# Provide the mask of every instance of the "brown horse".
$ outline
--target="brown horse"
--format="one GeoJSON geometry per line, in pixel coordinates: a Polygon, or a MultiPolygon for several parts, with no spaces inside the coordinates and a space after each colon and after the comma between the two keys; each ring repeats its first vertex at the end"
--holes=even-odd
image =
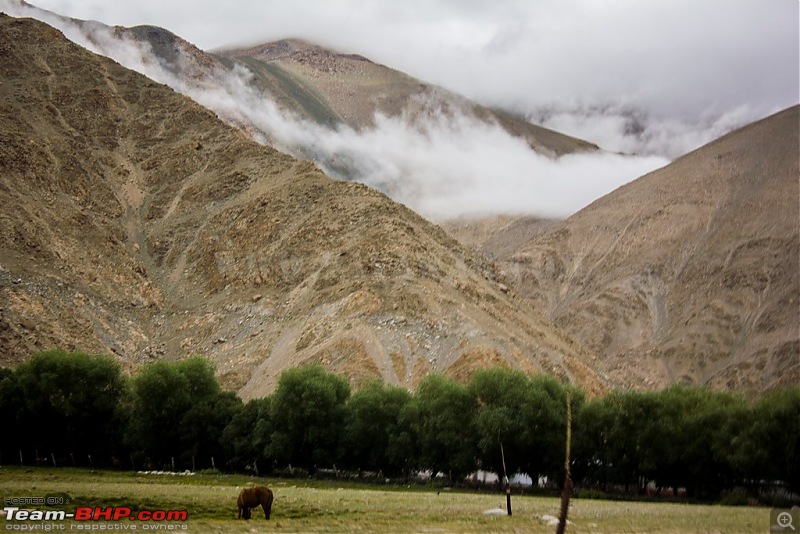
{"type": "Polygon", "coordinates": [[[238,513],[238,518],[250,519],[251,515],[251,508],[261,506],[265,515],[265,519],[269,520],[273,501],[273,492],[266,487],[259,486],[257,487],[245,488],[241,490],[237,501],[238,513]]]}

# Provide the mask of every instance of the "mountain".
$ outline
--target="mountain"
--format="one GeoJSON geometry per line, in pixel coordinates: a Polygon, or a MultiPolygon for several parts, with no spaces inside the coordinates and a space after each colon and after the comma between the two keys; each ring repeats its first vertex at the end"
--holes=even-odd
{"type": "MultiPolygon", "coordinates": [[[[22,0],[4,0],[4,9],[13,16],[42,20],[66,31],[72,40],[110,57],[125,58],[125,65],[130,61],[162,79],[167,71],[169,78],[159,80],[194,98],[197,94],[247,88],[247,97],[276,103],[280,109],[310,123],[334,129],[344,126],[360,131],[375,126],[376,114],[392,117],[402,116],[411,125],[433,115],[475,119],[486,124],[501,126],[510,135],[523,139],[533,151],[552,157],[578,152],[598,151],[597,145],[527,122],[502,110],[486,108],[461,96],[355,54],[344,54],[298,39],[287,39],[241,48],[206,52],[166,29],[154,26],[110,27],[99,22],[69,18],[34,6],[22,0]]],[[[229,106],[212,106],[222,119],[261,141],[274,140],[270,129],[229,106]]],[[[317,156],[310,147],[306,147],[309,157],[317,156]]]]}
{"type": "Polygon", "coordinates": [[[411,211],[364,185],[330,179],[311,164],[256,143],[204,108],[167,87],[75,45],[55,29],[39,22],[0,15],[0,290],[0,364],[9,365],[52,347],[115,354],[129,369],[156,358],[180,358],[201,353],[215,362],[223,384],[248,398],[269,393],[282,369],[315,361],[360,383],[372,377],[412,387],[426,373],[439,370],[463,379],[476,368],[494,364],[551,373],[598,393],[606,383],[588,367],[589,354],[510,292],[490,264],[411,211]]]}
{"type": "Polygon", "coordinates": [[[778,385],[800,383],[800,262],[799,107],[794,107],[729,134],[605,196],[563,222],[518,219],[504,224],[473,223],[452,229],[456,235],[471,236],[473,246],[495,260],[516,291],[597,356],[597,368],[618,385],[653,388],[675,383],[710,385],[717,388],[761,391],[778,385]]]}
{"type": "Polygon", "coordinates": [[[428,114],[437,111],[453,111],[500,125],[512,135],[523,138],[534,151],[553,156],[599,149],[596,145],[527,122],[500,110],[488,109],[454,93],[426,83],[391,68],[375,63],[360,55],[339,53],[299,39],[286,39],[245,48],[219,51],[216,56],[235,59],[255,74],[257,82],[267,89],[268,94],[278,95],[287,107],[317,122],[335,125],[343,123],[358,130],[373,126],[376,113],[394,117],[405,113],[411,116],[428,114]]]}
{"type": "MultiPolygon", "coordinates": [[[[243,48],[205,52],[166,29],[153,26],[139,26],[131,28],[114,28],[116,35],[147,44],[163,66],[178,78],[191,85],[192,80],[206,88],[236,72],[246,74],[248,86],[262,97],[276,102],[282,109],[310,122],[332,128],[344,125],[359,131],[374,127],[376,113],[391,117],[403,116],[412,122],[436,113],[464,116],[499,125],[513,136],[521,138],[535,151],[553,157],[571,153],[599,150],[596,145],[528,122],[503,111],[483,107],[461,96],[355,54],[344,54],[298,39],[286,39],[243,48]]],[[[270,133],[239,117],[224,117],[246,131],[270,137],[270,133]]]]}

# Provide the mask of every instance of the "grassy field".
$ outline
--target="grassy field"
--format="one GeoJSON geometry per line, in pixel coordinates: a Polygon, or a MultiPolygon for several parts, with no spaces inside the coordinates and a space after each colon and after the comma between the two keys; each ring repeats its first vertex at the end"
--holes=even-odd
{"type": "MultiPolygon", "coordinates": [[[[0,471],[0,495],[4,498],[62,496],[70,499],[70,504],[59,508],[71,512],[78,506],[127,506],[136,509],[188,510],[188,521],[177,525],[182,530],[184,523],[190,532],[437,532],[500,532],[551,533],[556,530],[541,519],[543,515],[558,516],[559,502],[556,498],[513,496],[513,516],[487,516],[482,513],[489,508],[505,508],[505,495],[370,486],[334,481],[311,481],[291,479],[260,479],[231,475],[200,474],[189,477],[65,469],[28,469],[2,467],[0,471]],[[275,497],[272,519],[266,523],[260,509],[254,511],[252,521],[236,521],[236,498],[241,487],[255,483],[267,485],[273,489],[275,497]]],[[[762,508],[710,506],[662,503],[619,502],[579,499],[572,499],[567,533],[688,533],[693,532],[726,533],[769,532],[769,509],[762,508]]],[[[18,531],[22,523],[2,520],[4,529],[18,531]]],[[[152,525],[125,521],[113,526],[137,525],[139,532],[152,525]]],[[[66,531],[77,531],[75,524],[66,523],[66,531]]],[[[48,509],[44,505],[27,508],[48,509]]]]}

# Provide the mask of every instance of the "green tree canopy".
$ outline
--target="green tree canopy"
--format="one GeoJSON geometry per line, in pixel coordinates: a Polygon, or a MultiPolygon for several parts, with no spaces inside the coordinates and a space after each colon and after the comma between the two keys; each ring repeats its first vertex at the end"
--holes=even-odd
{"type": "Polygon", "coordinates": [[[730,454],[729,462],[741,473],[750,480],[765,480],[775,482],[784,482],[791,491],[800,492],[800,387],[788,387],[770,391],[754,403],[745,424],[740,425],[740,432],[729,448],[730,454]]]}
{"type": "Polygon", "coordinates": [[[198,356],[179,362],[158,361],[146,366],[133,378],[128,410],[130,418],[127,430],[127,441],[139,460],[148,460],[155,467],[166,467],[174,457],[183,469],[191,467],[191,456],[204,455],[200,460],[202,465],[208,465],[213,454],[221,454],[219,443],[224,428],[241,406],[241,402],[230,393],[223,393],[215,377],[212,364],[206,359],[198,356]]]}
{"type": "Polygon", "coordinates": [[[347,415],[343,443],[348,466],[375,471],[381,470],[388,475],[398,475],[408,468],[412,452],[401,443],[402,433],[408,430],[402,426],[401,414],[411,400],[411,395],[407,390],[377,382],[369,382],[359,391],[353,394],[347,404],[347,415]]]}
{"type": "Polygon", "coordinates": [[[229,467],[236,470],[252,469],[258,473],[262,470],[268,471],[271,461],[266,455],[266,448],[269,442],[272,431],[270,416],[271,397],[249,400],[230,420],[223,431],[221,439],[224,450],[227,457],[229,467]]]}
{"type": "Polygon", "coordinates": [[[285,464],[289,463],[307,468],[311,473],[319,466],[327,466],[335,463],[344,428],[346,409],[345,404],[350,394],[350,386],[346,380],[326,371],[318,365],[288,369],[282,372],[272,399],[270,419],[273,431],[267,451],[268,455],[285,464]]]}
{"type": "Polygon", "coordinates": [[[32,359],[19,365],[12,374],[6,373],[0,384],[0,400],[14,427],[14,431],[4,433],[9,446],[38,449],[43,456],[49,453],[78,455],[82,459],[90,454],[99,461],[109,457],[117,440],[117,407],[125,391],[125,382],[119,364],[110,357],[67,352],[62,350],[53,350],[35,355],[32,359]]]}
{"type": "Polygon", "coordinates": [[[437,373],[431,373],[421,380],[417,389],[415,399],[418,412],[420,464],[425,468],[458,476],[465,475],[475,469],[478,453],[475,420],[477,409],[476,399],[466,387],[437,373]]]}
{"type": "Polygon", "coordinates": [[[528,377],[522,372],[501,368],[475,371],[467,387],[478,402],[478,412],[475,420],[481,464],[486,469],[503,475],[501,444],[504,452],[506,467],[509,475],[513,475],[521,469],[533,446],[534,434],[524,415],[532,412],[527,405],[530,385],[528,377]]]}

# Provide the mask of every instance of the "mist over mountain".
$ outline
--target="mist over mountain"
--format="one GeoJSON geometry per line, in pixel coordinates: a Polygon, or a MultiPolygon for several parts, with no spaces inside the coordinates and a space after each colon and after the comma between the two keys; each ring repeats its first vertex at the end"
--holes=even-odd
{"type": "Polygon", "coordinates": [[[757,115],[745,106],[718,113],[706,113],[693,120],[677,117],[670,118],[647,112],[645,108],[609,102],[602,104],[574,104],[556,103],[529,110],[524,114],[529,121],[583,138],[596,140],[605,149],[629,154],[658,155],[672,159],[678,157],[714,140],[731,131],[752,121],[757,115]]]}
{"type": "Polygon", "coordinates": [[[243,129],[256,139],[294,155],[312,160],[333,177],[351,179],[375,187],[430,219],[441,220],[467,214],[533,214],[550,217],[565,217],[620,185],[667,163],[665,158],[629,156],[596,151],[594,146],[480,107],[470,101],[365,60],[321,50],[320,54],[330,58],[330,65],[314,64],[311,55],[263,63],[245,50],[230,54],[250,61],[220,62],[219,54],[208,55],[182,39],[156,28],[104,29],[100,24],[75,21],[15,2],[6,8],[13,14],[39,18],[61,29],[72,40],[171,87],[217,113],[222,119],[243,129]],[[272,69],[272,79],[304,88],[302,98],[315,98],[314,112],[281,105],[280,92],[262,84],[264,69],[272,69]],[[366,88],[360,98],[344,93],[346,85],[366,88]],[[358,104],[349,112],[348,101],[358,104]],[[379,83],[379,92],[368,90],[379,83]]]}
{"type": "Polygon", "coordinates": [[[233,0],[224,4],[214,0],[141,0],[135,3],[38,0],[35,5],[77,18],[98,20],[110,25],[136,26],[144,24],[168,28],[206,51],[297,37],[349,54],[359,54],[492,107],[500,107],[534,119],[551,112],[550,127],[590,141],[607,150],[659,155],[673,159],[732,130],[798,103],[800,51],[799,3],[782,0],[707,0],[701,4],[688,0],[611,0],[607,1],[569,0],[454,2],[447,0],[401,3],[389,0],[357,1],[304,0],[300,2],[233,0]],[[644,134],[628,129],[626,115],[634,112],[644,134]]]}

